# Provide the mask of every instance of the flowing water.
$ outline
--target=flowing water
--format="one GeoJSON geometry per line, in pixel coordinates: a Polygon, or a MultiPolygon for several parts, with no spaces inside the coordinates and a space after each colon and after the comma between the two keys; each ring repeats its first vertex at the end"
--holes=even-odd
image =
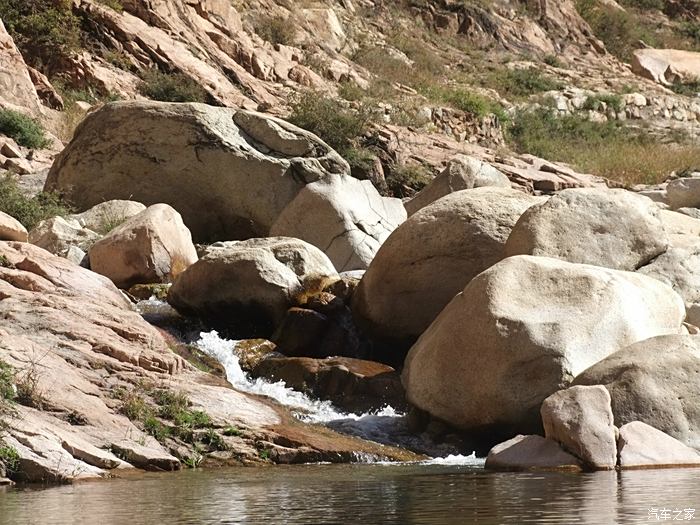
{"type": "Polygon", "coordinates": [[[674,517],[688,517],[684,509],[698,509],[691,520],[676,520],[691,523],[700,518],[700,469],[612,472],[587,474],[539,473],[492,473],[477,467],[433,465],[309,465],[184,471],[170,474],[144,474],[135,479],[95,482],[41,489],[29,488],[0,489],[0,524],[144,524],[316,524],[428,524],[442,525],[475,523],[492,524],[548,523],[565,524],[612,524],[649,523],[665,509],[674,517]]]}

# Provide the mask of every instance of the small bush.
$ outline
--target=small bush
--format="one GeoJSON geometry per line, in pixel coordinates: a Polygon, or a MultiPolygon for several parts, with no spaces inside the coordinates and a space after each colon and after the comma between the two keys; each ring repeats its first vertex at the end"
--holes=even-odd
{"type": "Polygon", "coordinates": [[[255,32],[263,39],[271,43],[281,45],[290,45],[294,43],[296,32],[296,24],[291,21],[286,17],[277,16],[275,17],[261,17],[255,22],[254,27],[255,32]]]}
{"type": "Polygon", "coordinates": [[[141,94],[153,100],[165,102],[197,102],[206,103],[209,99],[207,92],[195,81],[186,75],[179,73],[164,73],[157,70],[153,70],[144,74],[142,82],[139,87],[141,94]]]}
{"type": "Polygon", "coordinates": [[[13,110],[0,109],[0,132],[15,140],[20,145],[28,148],[39,149],[46,147],[49,143],[44,131],[40,124],[35,120],[28,116],[13,110]]]}
{"type": "Polygon", "coordinates": [[[6,444],[0,439],[0,464],[2,464],[7,474],[12,477],[12,475],[18,472],[20,464],[20,457],[18,451],[13,447],[6,444]]]}
{"type": "Polygon", "coordinates": [[[40,193],[32,197],[28,197],[21,192],[14,178],[8,175],[0,179],[0,210],[12,216],[30,230],[42,220],[56,216],[65,216],[71,212],[70,206],[63,201],[58,194],[46,192],[40,193]]]}
{"type": "Polygon", "coordinates": [[[415,165],[411,165],[397,166],[392,169],[386,180],[390,195],[401,198],[413,196],[418,191],[424,188],[432,179],[430,171],[422,165],[415,165]]]}
{"type": "Polygon", "coordinates": [[[502,106],[498,103],[486,97],[474,92],[460,88],[451,88],[437,87],[429,90],[429,98],[445,103],[455,108],[480,118],[490,114],[495,114],[502,120],[507,120],[506,114],[502,106]]]}
{"type": "Polygon", "coordinates": [[[563,62],[555,55],[551,54],[544,57],[544,60],[545,64],[558,68],[563,68],[564,66],[563,62]]]}
{"type": "Polygon", "coordinates": [[[0,14],[5,25],[26,61],[32,66],[42,71],[50,76],[55,67],[59,66],[68,55],[80,46],[80,21],[72,12],[72,0],[0,0],[0,14]]]}
{"type": "Polygon", "coordinates": [[[538,93],[549,91],[558,90],[564,86],[561,83],[542,74],[539,70],[532,68],[525,69],[521,68],[518,69],[509,69],[500,71],[494,74],[490,81],[494,88],[503,96],[517,98],[523,98],[538,93]]]}
{"type": "Polygon", "coordinates": [[[694,97],[700,95],[700,80],[692,80],[694,81],[678,82],[674,83],[671,88],[675,93],[687,96],[694,97]]]}
{"type": "Polygon", "coordinates": [[[617,112],[621,111],[623,106],[622,98],[618,95],[612,94],[595,94],[597,95],[592,95],[587,98],[582,107],[585,110],[601,111],[604,108],[610,108],[617,112]]]}
{"type": "Polygon", "coordinates": [[[305,92],[292,101],[291,107],[292,111],[287,120],[293,124],[309,131],[317,135],[330,146],[336,150],[342,155],[352,146],[353,140],[362,135],[366,130],[370,121],[370,112],[364,107],[357,112],[346,108],[335,99],[327,97],[315,92],[305,92]]]}
{"type": "Polygon", "coordinates": [[[15,398],[14,375],[14,370],[10,365],[0,360],[0,404],[4,401],[11,401],[15,398]]]}
{"type": "Polygon", "coordinates": [[[98,2],[118,12],[123,12],[124,8],[122,4],[119,0],[98,0],[98,2]]]}

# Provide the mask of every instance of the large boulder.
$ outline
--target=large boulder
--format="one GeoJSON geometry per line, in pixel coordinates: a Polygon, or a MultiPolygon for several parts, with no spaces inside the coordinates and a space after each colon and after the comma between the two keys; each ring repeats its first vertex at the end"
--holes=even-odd
{"type": "Polygon", "coordinates": [[[462,190],[488,186],[511,188],[511,183],[507,176],[489,164],[475,158],[464,155],[459,155],[449,161],[445,169],[424,188],[409,201],[404,204],[408,213],[412,215],[422,208],[451,193],[462,190]]]}
{"type": "Polygon", "coordinates": [[[28,240],[28,233],[25,227],[18,221],[11,216],[1,211],[0,212],[0,240],[27,242],[28,240]]]}
{"type": "Polygon", "coordinates": [[[46,181],[46,189],[61,191],[79,210],[85,210],[107,199],[131,199],[145,204],[168,203],[181,214],[196,242],[239,239],[266,235],[282,211],[306,184],[322,179],[332,173],[349,173],[349,166],[340,156],[314,135],[276,118],[230,108],[202,105],[131,101],[107,104],[87,116],[77,129],[71,142],[56,159],[46,181]]]}
{"type": "Polygon", "coordinates": [[[676,179],[669,182],[666,189],[668,197],[669,203],[672,209],[689,208],[696,208],[700,207],[700,177],[695,176],[693,177],[685,177],[676,179]]]}
{"type": "Polygon", "coordinates": [[[176,279],[168,294],[168,302],[181,312],[214,319],[240,320],[241,324],[250,323],[271,329],[283,319],[288,308],[303,301],[303,297],[321,291],[328,282],[339,277],[330,260],[316,247],[298,239],[277,237],[240,241],[233,241],[211,245],[201,259],[191,266],[176,279]]]}
{"type": "Polygon", "coordinates": [[[369,180],[360,181],[348,175],[329,175],[322,180],[308,184],[301,190],[293,201],[282,211],[270,230],[270,235],[300,238],[322,249],[340,272],[367,268],[382,244],[395,228],[406,220],[406,212],[400,199],[381,197],[369,180]]]}
{"type": "Polygon", "coordinates": [[[645,48],[634,51],[631,62],[633,72],[643,77],[665,85],[669,85],[679,82],[695,80],[700,77],[700,53],[686,50],[664,49],[655,49],[645,48]]]}
{"type": "Polygon", "coordinates": [[[92,270],[108,277],[120,288],[127,289],[136,284],[144,284],[170,282],[198,259],[189,230],[185,227],[179,214],[167,204],[156,204],[127,220],[114,229],[90,248],[89,254],[90,266],[92,270]]]}
{"type": "Polygon", "coordinates": [[[29,242],[46,250],[53,254],[66,258],[74,262],[79,263],[91,246],[101,238],[100,234],[88,228],[83,227],[78,220],[67,217],[56,216],[42,221],[29,232],[29,242]]]}
{"type": "Polygon", "coordinates": [[[638,342],[606,358],[579,375],[574,383],[578,385],[604,385],[610,393],[616,425],[621,426],[634,421],[640,421],[666,433],[693,448],[700,449],[700,341],[696,336],[682,335],[667,335],[638,342]]]}
{"type": "Polygon", "coordinates": [[[614,428],[610,394],[602,385],[594,386],[575,386],[557,392],[545,399],[540,410],[546,437],[557,441],[568,451],[579,458],[591,468],[605,470],[614,469],[617,463],[616,429],[614,428]]]}
{"type": "Polygon", "coordinates": [[[642,275],[541,257],[515,256],[504,260],[477,276],[445,308],[411,349],[406,359],[402,377],[409,402],[439,419],[466,430],[488,430],[488,439],[497,439],[500,429],[506,437],[516,432],[541,430],[539,408],[545,398],[558,390],[567,387],[576,376],[605,357],[630,344],[657,335],[679,333],[685,313],[683,301],[668,285],[642,275]]]}
{"type": "Polygon", "coordinates": [[[81,213],[71,215],[67,218],[75,220],[83,227],[104,235],[108,233],[128,219],[146,210],[146,206],[138,202],[126,200],[111,200],[100,203],[81,213]]]}
{"type": "Polygon", "coordinates": [[[544,203],[529,209],[515,225],[506,245],[507,255],[525,254],[559,258],[570,262],[596,265],[622,270],[633,271],[667,250],[669,242],[659,217],[659,209],[650,199],[625,190],[613,190],[597,188],[564,190],[544,203]]]}
{"type": "Polygon", "coordinates": [[[457,192],[442,198],[413,215],[392,234],[379,251],[360,283],[353,297],[353,310],[358,321],[375,338],[389,342],[396,349],[403,348],[402,358],[410,345],[429,325],[450,300],[465,287],[471,279],[504,258],[505,243],[519,217],[531,206],[538,203],[540,199],[509,188],[480,188],[457,192]]]}
{"type": "Polygon", "coordinates": [[[670,285],[684,300],[687,304],[700,303],[700,237],[694,246],[682,247],[672,247],[645,266],[641,267],[638,272],[663,281],[670,285]]]}
{"type": "Polygon", "coordinates": [[[624,469],[635,468],[696,467],[700,467],[700,454],[696,451],[670,436],[651,426],[639,421],[633,421],[622,426],[619,431],[619,459],[620,467],[624,469]]]}

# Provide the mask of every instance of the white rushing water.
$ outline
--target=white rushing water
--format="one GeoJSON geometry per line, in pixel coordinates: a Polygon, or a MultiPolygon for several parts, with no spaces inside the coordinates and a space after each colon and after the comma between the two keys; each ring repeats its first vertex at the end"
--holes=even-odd
{"type": "MultiPolygon", "coordinates": [[[[248,393],[267,396],[289,408],[297,418],[304,422],[325,424],[334,430],[382,443],[402,442],[406,444],[412,442],[417,443],[422,439],[410,434],[404,416],[389,405],[376,412],[358,414],[341,412],[328,401],[315,400],[304,394],[287,387],[284,382],[271,382],[261,378],[252,379],[242,369],[235,349],[239,341],[222,339],[216,331],[200,332],[200,338],[195,344],[203,352],[220,362],[226,371],[227,379],[236,389],[248,393]]],[[[483,459],[476,458],[473,454],[469,456],[449,455],[432,459],[423,463],[435,465],[463,465],[478,466],[483,465],[483,459]]]]}

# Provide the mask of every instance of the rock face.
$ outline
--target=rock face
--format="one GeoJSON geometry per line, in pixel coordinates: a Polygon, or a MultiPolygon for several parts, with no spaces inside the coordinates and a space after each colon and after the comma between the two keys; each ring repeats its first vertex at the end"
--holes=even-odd
{"type": "Polygon", "coordinates": [[[203,257],[179,276],[169,291],[168,302],[181,312],[207,317],[229,316],[233,310],[242,319],[253,321],[260,319],[274,326],[280,322],[288,309],[295,304],[305,295],[322,290],[329,280],[338,279],[337,273],[329,259],[317,248],[301,240],[280,237],[218,243],[209,247],[203,257]]]}
{"type": "Polygon", "coordinates": [[[0,106],[8,106],[22,108],[38,117],[42,112],[42,106],[32,81],[26,64],[1,20],[0,21],[0,106]]]}
{"type": "Polygon", "coordinates": [[[576,386],[554,393],[543,402],[540,410],[546,437],[559,443],[566,449],[593,469],[614,469],[617,463],[616,430],[613,423],[610,394],[603,386],[576,386]]]}
{"type": "Polygon", "coordinates": [[[382,247],[362,279],[353,299],[353,312],[357,319],[372,336],[407,348],[429,325],[450,300],[463,289],[472,278],[504,258],[505,243],[520,215],[539,200],[516,190],[501,188],[481,188],[456,192],[422,209],[411,217],[394,232],[382,247]]]}
{"type": "Polygon", "coordinates": [[[696,52],[670,49],[639,49],[634,51],[631,63],[633,71],[639,75],[664,85],[669,85],[679,81],[691,81],[700,77],[700,53],[696,52]]]}
{"type": "Polygon", "coordinates": [[[597,265],[622,270],[633,271],[667,250],[668,240],[659,217],[659,209],[651,200],[626,190],[590,189],[563,190],[543,204],[533,207],[525,213],[514,227],[505,247],[508,255],[525,254],[560,258],[569,262],[597,265]]]}
{"type": "Polygon", "coordinates": [[[501,429],[509,435],[519,431],[540,429],[539,407],[546,397],[566,386],[579,374],[605,357],[630,344],[657,335],[678,333],[685,314],[682,300],[669,286],[645,276],[541,257],[517,256],[502,261],[473,279],[466,288],[451,301],[411,349],[406,359],[402,377],[409,402],[437,418],[463,429],[501,429]]]}
{"type": "Polygon", "coordinates": [[[700,237],[694,246],[684,247],[671,247],[663,254],[654,259],[651,263],[639,269],[638,272],[668,283],[684,300],[688,304],[700,302],[700,237]]]}
{"type": "Polygon", "coordinates": [[[559,470],[578,471],[582,470],[579,460],[575,457],[561,449],[557,442],[537,435],[519,435],[507,441],[493,447],[488,454],[485,466],[490,469],[519,471],[520,470],[559,470]]]}
{"type": "Polygon", "coordinates": [[[370,181],[359,181],[347,175],[330,175],[322,180],[306,185],[282,212],[270,230],[270,235],[300,238],[322,249],[340,272],[367,268],[382,244],[395,228],[406,219],[406,212],[400,200],[380,196],[370,181]]]}
{"type": "Polygon", "coordinates": [[[619,433],[619,449],[620,465],[622,469],[637,468],[688,467],[700,467],[700,454],[696,451],[657,429],[639,421],[634,421],[621,426],[619,433]]]}
{"type": "Polygon", "coordinates": [[[575,385],[604,385],[610,393],[615,422],[619,427],[637,420],[666,433],[692,448],[700,449],[700,385],[700,345],[695,336],[681,335],[669,335],[645,340],[621,350],[596,364],[576,378],[575,385]]]}
{"type": "Polygon", "coordinates": [[[457,191],[487,186],[511,188],[511,184],[507,176],[489,164],[475,158],[464,155],[459,155],[449,161],[447,167],[413,198],[405,204],[408,214],[412,215],[421,209],[444,196],[457,191]]]}
{"type": "Polygon", "coordinates": [[[388,405],[398,410],[403,410],[405,406],[404,394],[399,375],[393,368],[374,362],[355,359],[338,357],[322,359],[269,357],[260,361],[251,371],[252,375],[274,381],[284,381],[288,387],[308,393],[317,398],[328,400],[341,409],[353,413],[365,413],[372,410],[378,410],[388,405]]]}
{"type": "Polygon", "coordinates": [[[127,220],[93,245],[89,250],[90,266],[92,270],[108,277],[120,288],[127,289],[136,284],[146,284],[170,282],[188,267],[196,262],[198,257],[189,231],[185,226],[180,215],[172,208],[165,204],[156,204],[127,220]]]}
{"type": "Polygon", "coordinates": [[[177,210],[197,241],[242,239],[258,235],[266,235],[281,212],[296,196],[305,185],[323,178],[332,173],[349,173],[348,164],[315,136],[278,119],[249,112],[197,104],[177,104],[150,102],[120,102],[108,104],[88,115],[78,128],[72,141],[57,158],[47,178],[46,189],[62,191],[80,209],[87,209],[107,199],[131,199],[146,204],[167,203],[177,210]]]}
{"type": "Polygon", "coordinates": [[[28,233],[25,227],[18,221],[11,216],[1,211],[0,212],[0,240],[27,242],[28,240],[28,233]]]}

